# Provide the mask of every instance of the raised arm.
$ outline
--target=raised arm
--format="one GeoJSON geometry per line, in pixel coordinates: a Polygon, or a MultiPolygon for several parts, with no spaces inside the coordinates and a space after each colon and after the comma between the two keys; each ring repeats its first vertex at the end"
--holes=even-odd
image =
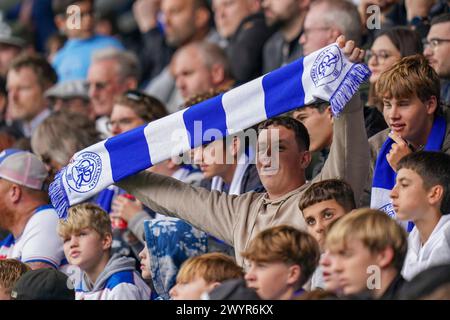
{"type": "Polygon", "coordinates": [[[252,193],[240,196],[233,196],[215,191],[212,192],[202,188],[193,187],[175,179],[144,171],[134,176],[128,178],[116,184],[133,195],[148,207],[158,213],[177,217],[186,221],[196,227],[232,245],[233,245],[233,232],[239,213],[244,214],[249,211],[254,194],[252,193]]]}
{"type": "MultiPolygon", "coordinates": [[[[333,131],[333,141],[328,158],[321,172],[312,182],[334,178],[339,178],[344,180],[351,184],[355,194],[355,199],[359,199],[363,188],[366,181],[369,168],[369,148],[366,131],[364,125],[363,106],[358,93],[348,103],[339,118],[334,118],[333,131]]],[[[351,62],[357,62],[361,60],[365,52],[356,47],[353,41],[349,41],[345,42],[345,38],[342,36],[338,38],[337,42],[351,62]]]]}

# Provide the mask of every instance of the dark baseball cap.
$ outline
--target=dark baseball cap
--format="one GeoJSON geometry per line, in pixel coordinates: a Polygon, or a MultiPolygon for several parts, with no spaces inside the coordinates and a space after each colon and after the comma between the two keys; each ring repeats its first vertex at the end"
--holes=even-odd
{"type": "Polygon", "coordinates": [[[44,268],[42,269],[32,270],[27,272],[19,278],[11,292],[11,298],[17,300],[75,300],[75,292],[71,281],[68,276],[61,272],[50,268],[44,268]]]}

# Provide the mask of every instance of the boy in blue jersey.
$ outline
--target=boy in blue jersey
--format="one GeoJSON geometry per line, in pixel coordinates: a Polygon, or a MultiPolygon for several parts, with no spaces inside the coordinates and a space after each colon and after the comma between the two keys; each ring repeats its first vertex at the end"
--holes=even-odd
{"type": "Polygon", "coordinates": [[[108,214],[96,205],[85,203],[70,208],[67,219],[59,221],[58,232],[64,243],[64,252],[70,264],[77,266],[82,270],[81,278],[75,285],[77,300],[148,300],[151,293],[150,289],[135,270],[135,263],[134,259],[111,254],[112,235],[111,222],[108,214]]]}

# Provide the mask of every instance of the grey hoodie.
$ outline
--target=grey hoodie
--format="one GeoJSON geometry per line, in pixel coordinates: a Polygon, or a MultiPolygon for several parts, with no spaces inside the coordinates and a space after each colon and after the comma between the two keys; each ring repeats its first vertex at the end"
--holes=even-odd
{"type": "Polygon", "coordinates": [[[110,259],[104,269],[100,274],[94,284],[89,279],[84,271],[82,275],[81,288],[77,288],[76,293],[76,299],[79,300],[85,299],[86,300],[148,300],[151,294],[150,289],[135,270],[135,263],[134,259],[115,254],[110,259]]]}

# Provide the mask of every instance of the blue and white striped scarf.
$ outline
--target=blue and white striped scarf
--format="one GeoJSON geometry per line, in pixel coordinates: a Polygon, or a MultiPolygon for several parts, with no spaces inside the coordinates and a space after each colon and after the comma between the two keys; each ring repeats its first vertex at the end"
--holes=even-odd
{"type": "Polygon", "coordinates": [[[263,121],[299,107],[312,103],[320,99],[330,102],[333,114],[337,116],[362,84],[368,77],[370,73],[366,65],[350,63],[337,44],[332,44],[292,63],[220,95],[136,129],[98,143],[76,153],[70,163],[59,172],[50,188],[51,201],[61,217],[65,218],[68,207],[82,202],[114,183],[150,167],[173,156],[178,155],[203,144],[246,129],[263,121]],[[213,130],[218,134],[214,137],[206,137],[204,132],[213,130]]]}
{"type": "MultiPolygon", "coordinates": [[[[396,173],[389,164],[386,157],[390,150],[394,141],[388,137],[379,152],[374,171],[371,194],[371,208],[380,210],[384,212],[390,217],[395,219],[396,215],[390,196],[391,191],[394,187],[396,182],[396,173]]],[[[437,151],[441,150],[444,141],[446,129],[446,122],[444,118],[440,117],[436,117],[434,121],[433,126],[424,149],[426,151],[437,151]]],[[[414,226],[412,222],[402,222],[402,224],[409,233],[414,226]]]]}

